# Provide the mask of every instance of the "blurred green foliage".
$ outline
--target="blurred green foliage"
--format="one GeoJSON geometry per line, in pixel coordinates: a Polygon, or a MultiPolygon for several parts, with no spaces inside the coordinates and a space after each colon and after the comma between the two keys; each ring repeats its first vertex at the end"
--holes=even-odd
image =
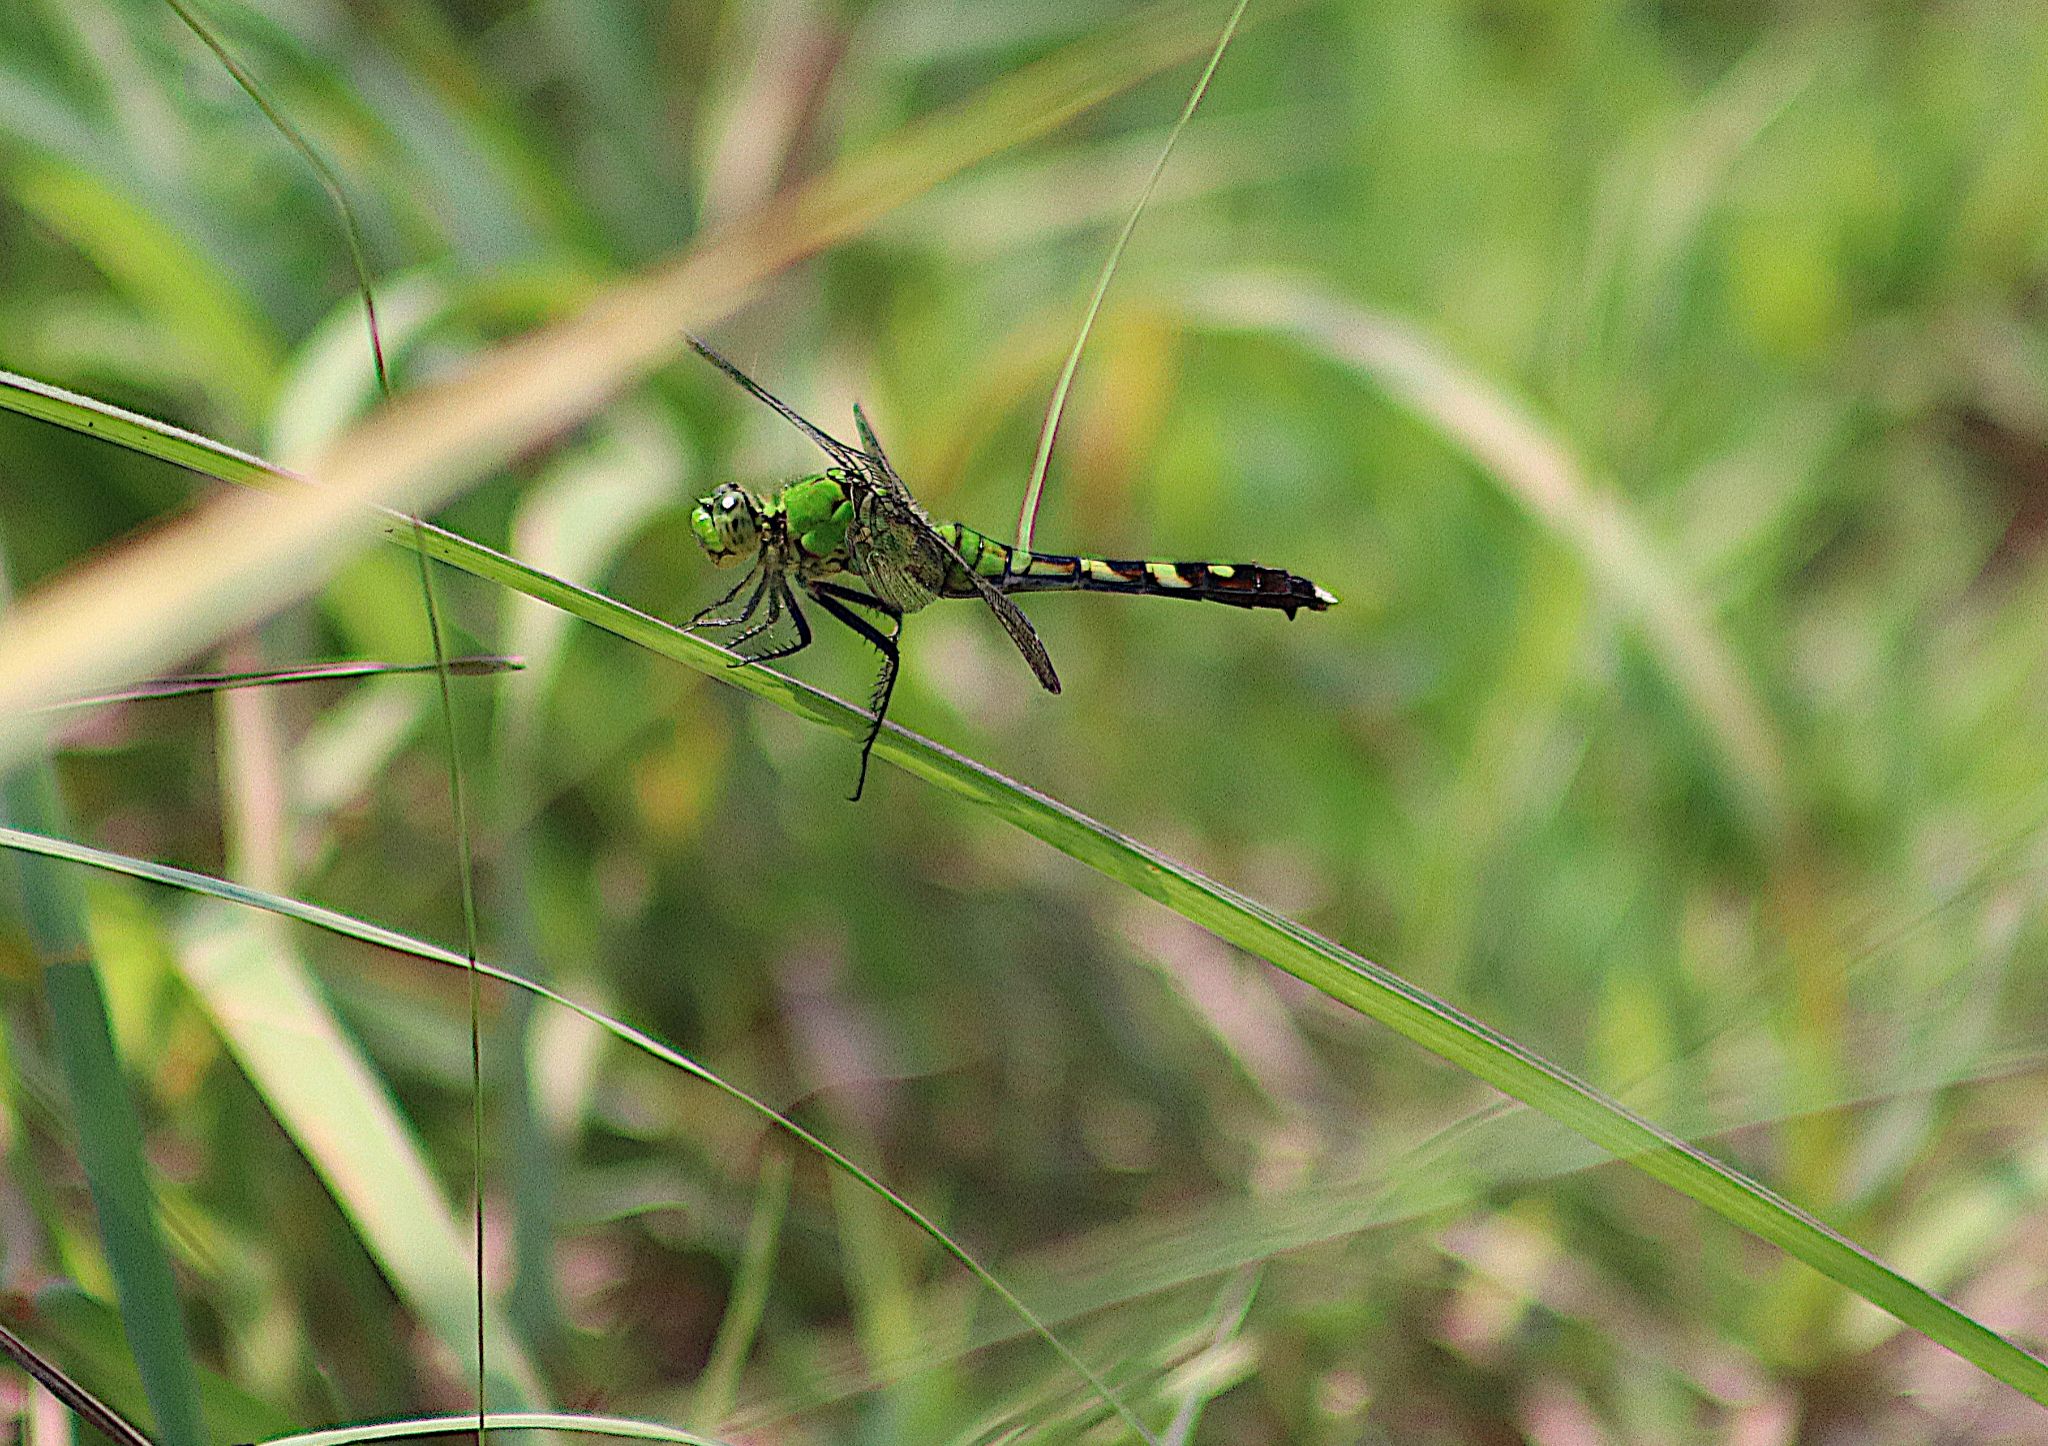
{"type": "MultiPolygon", "coordinates": [[[[912,618],[896,717],[1347,942],[1729,1154],[1876,1251],[2026,1343],[2048,1332],[2038,1040],[2048,528],[2048,11],[2015,2],[1809,7],[1439,1],[1255,4],[1112,287],[1054,462],[1040,545],[1123,555],[1254,558],[1312,575],[1345,604],[1303,620],[1086,596],[1030,603],[1067,688],[1044,698],[984,616],[944,606],[912,618]],[[1275,271],[1343,314],[1399,319],[1431,354],[1522,407],[1569,472],[1546,493],[1532,449],[1490,454],[1425,404],[1276,325],[1218,324],[1203,303],[1230,277],[1275,271]]],[[[1210,1398],[1196,1440],[2023,1440],[2033,1408],[1675,1199],[1522,1116],[1473,1121],[1477,1087],[1139,900],[885,769],[851,808],[852,747],[729,690],[450,577],[451,644],[527,652],[526,675],[454,684],[478,825],[484,952],[603,1004],[795,1111],[1036,1292],[1139,1399],[1210,1398]]],[[[956,0],[347,5],[309,0],[208,9],[227,41],[341,173],[364,222],[399,385],[435,376],[828,163],[1067,44],[1109,43],[1125,7],[956,0]]],[[[0,10],[0,364],[295,461],[370,402],[369,367],[342,237],[311,173],[167,8],[31,3],[0,10]]],[[[1046,396],[1094,271],[1187,89],[1187,68],[1119,94],[783,278],[716,339],[781,395],[830,426],[858,394],[932,510],[1007,534],[1046,396]]],[[[557,1400],[683,1420],[743,1262],[764,1143],[756,1121],[547,1015],[490,1000],[487,1203],[509,1318],[557,1400]]],[[[463,1380],[251,1080],[193,976],[190,907],[96,882],[91,921],[147,1121],[210,1394],[310,1423],[460,1403],[463,1380]]],[[[241,717],[202,701],[132,705],[67,727],[61,777],[81,838],[202,870],[269,870],[273,887],[444,941],[462,918],[431,680],[297,690],[241,717]]],[[[800,1160],[736,1414],[765,1440],[974,1440],[1009,1423],[1061,1440],[1097,1409],[1034,1343],[961,1354],[998,1324],[924,1241],[800,1160]]],[[[438,520],[671,619],[716,595],[684,521],[694,494],[810,467],[800,441],[682,359],[463,501],[438,520]]],[[[323,939],[292,939],[459,1203],[472,1168],[462,981],[323,939]]],[[[165,466],[0,414],[0,529],[22,591],[181,511],[206,489],[165,466]]],[[[106,1283],[26,968],[9,970],[0,1221],[8,1290],[106,1283]]],[[[412,562],[385,549],[240,645],[242,658],[425,655],[412,562]]],[[[873,659],[830,629],[795,671],[861,697],[873,659]]]]}

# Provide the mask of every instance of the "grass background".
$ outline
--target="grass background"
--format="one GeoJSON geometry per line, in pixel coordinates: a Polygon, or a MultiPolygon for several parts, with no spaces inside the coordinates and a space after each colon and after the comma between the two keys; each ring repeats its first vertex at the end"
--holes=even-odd
{"type": "MultiPolygon", "coordinates": [[[[1082,369],[1039,530],[1047,547],[1286,564],[1345,598],[1302,620],[1077,596],[1031,604],[1067,689],[1049,700],[970,608],[914,618],[898,718],[1337,937],[1711,1146],[2022,1343],[2048,1318],[2039,1196],[2041,589],[2048,25],[2030,10],[1414,4],[1253,8],[1131,248],[1082,369]]],[[[525,652],[525,675],[453,684],[476,817],[484,953],[599,1002],[786,1107],[888,1179],[1055,1315],[1134,1392],[1208,1401],[1198,1440],[2027,1439],[2032,1406],[1679,1198],[1614,1167],[1417,1050],[906,776],[881,769],[855,809],[846,740],[456,577],[440,586],[452,644],[525,652]]],[[[222,34],[342,173],[363,219],[401,388],[425,384],[771,196],[1058,52],[1118,64],[1120,6],[222,7],[222,34]]],[[[1057,1440],[1097,1409],[1039,1343],[964,1350],[1014,1328],[925,1242],[800,1158],[784,1190],[757,1121],[556,1016],[487,997],[487,1187],[505,1391],[784,1440],[971,1440],[1013,1424],[1057,1440]],[[758,1285],[762,1317],[730,1400],[699,1394],[721,1325],[758,1285]]],[[[459,1220],[471,1170],[465,989],[455,975],[98,880],[84,894],[208,1404],[223,1437],[464,1402],[459,1220]],[[305,1130],[320,1119],[356,1141],[352,1179],[309,1166],[305,1130]],[[251,1018],[235,960],[304,971],[251,1018]]],[[[314,178],[168,9],[0,16],[0,363],[296,463],[313,458],[373,394],[345,249],[314,178]]],[[[857,394],[933,510],[1007,533],[1043,403],[1098,263],[1186,91],[1187,67],[1114,93],[1050,134],[999,153],[771,283],[713,338],[828,425],[857,394]]],[[[439,941],[461,937],[453,836],[431,679],[137,706],[67,722],[58,769],[75,837],[307,898],[439,941]]],[[[520,454],[436,520],[666,618],[719,591],[684,523],[692,493],[812,465],[706,367],[678,360],[520,454]]],[[[120,1383],[110,1281],[24,927],[6,991],[6,1285],[66,1364],[120,1383]]],[[[24,594],[205,497],[193,476],[20,418],[0,416],[0,533],[24,594]]],[[[411,561],[380,548],[230,647],[228,660],[426,655],[411,561]]],[[[795,671],[859,697],[872,659],[829,631],[795,671]]],[[[1167,17],[1191,58],[1223,18],[1197,6],[1167,17]]]]}

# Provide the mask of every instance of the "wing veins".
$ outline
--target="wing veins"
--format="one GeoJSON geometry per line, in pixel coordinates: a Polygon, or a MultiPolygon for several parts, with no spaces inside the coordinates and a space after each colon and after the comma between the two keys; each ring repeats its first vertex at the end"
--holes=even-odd
{"type": "Polygon", "coordinates": [[[905,520],[919,529],[924,537],[939,546],[969,580],[997,618],[1043,687],[1056,695],[1062,689],[1046,649],[1028,619],[1017,606],[970,565],[954,545],[934,527],[893,468],[857,401],[853,409],[859,435],[872,466],[869,478],[879,497],[905,514],[905,520]]]}
{"type": "Polygon", "coordinates": [[[746,391],[801,431],[834,461],[843,467],[858,468],[862,459],[862,454],[819,428],[777,397],[700,339],[686,333],[685,338],[690,346],[746,391]]]}

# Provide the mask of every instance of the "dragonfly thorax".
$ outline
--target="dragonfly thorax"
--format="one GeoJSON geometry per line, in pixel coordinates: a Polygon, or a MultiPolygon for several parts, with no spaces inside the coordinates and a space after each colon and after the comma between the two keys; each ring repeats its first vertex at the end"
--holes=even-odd
{"type": "Polygon", "coordinates": [[[754,555],[760,545],[763,523],[763,507],[751,492],[733,483],[725,483],[701,500],[691,514],[691,526],[700,544],[715,565],[723,567],[754,555]]]}

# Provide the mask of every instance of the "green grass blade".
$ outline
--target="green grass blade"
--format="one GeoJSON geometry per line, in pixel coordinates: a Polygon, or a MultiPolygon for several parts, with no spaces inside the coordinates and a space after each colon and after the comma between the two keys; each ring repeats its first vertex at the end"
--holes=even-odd
{"type": "MultiPolygon", "coordinates": [[[[425,1150],[373,1069],[335,1017],[302,958],[266,921],[223,908],[196,911],[181,934],[179,956],[188,980],[238,1063],[279,1123],[296,1141],[401,1301],[429,1332],[474,1374],[472,1258],[455,1213],[436,1180],[425,1150]]],[[[546,1399],[536,1374],[506,1322],[494,1311],[490,1317],[492,1398],[525,1405],[546,1399]]]]}
{"type": "MultiPolygon", "coordinates": [[[[472,1196],[471,1229],[474,1253],[473,1351],[477,1438],[484,1440],[488,1380],[487,1371],[484,1189],[485,1149],[480,987],[475,970],[478,934],[472,838],[450,679],[450,665],[427,555],[422,548],[417,553],[419,587],[436,680],[456,844],[458,882],[466,952],[470,965],[468,992],[472,1107],[472,1196]]],[[[356,214],[338,176],[323,156],[270,99],[212,31],[183,0],[166,0],[314,173],[339,221],[357,282],[377,387],[387,403],[393,391],[379,327],[374,293],[356,214]]]]}
{"type": "Polygon", "coordinates": [[[97,971],[87,959],[74,957],[45,965],[43,977],[53,1036],[77,1126],[79,1156],[97,1212],[101,1240],[117,1287],[124,1328],[165,1446],[202,1446],[207,1439],[200,1417],[197,1387],[178,1296],[150,1188],[140,1129],[115,1044],[97,971]]]}
{"type": "Polygon", "coordinates": [[[214,55],[248,97],[310,167],[340,220],[365,315],[373,365],[380,392],[388,398],[391,390],[373,292],[358,220],[337,175],[318,151],[260,89],[251,74],[238,63],[219,38],[184,0],[165,0],[168,5],[214,55]]]}
{"type": "MultiPolygon", "coordinates": [[[[277,915],[409,956],[482,975],[574,1012],[624,1042],[701,1081],[770,1122],[895,1209],[986,1287],[1057,1352],[1143,1440],[1154,1440],[1116,1394],[1000,1280],[932,1220],[843,1153],[764,1102],[648,1034],[511,971],[470,961],[462,954],[326,908],[233,882],[0,824],[0,848],[94,867],[277,915]]],[[[333,1022],[301,1007],[294,997],[311,983],[267,967],[279,951],[274,940],[226,964],[246,977],[251,987],[272,991],[266,1000],[246,992],[237,997],[259,1027],[239,1036],[244,1045],[268,1050],[281,1061],[305,1056],[308,1030],[334,1030],[333,1022]]],[[[264,1072],[316,1099],[355,1089],[346,1068],[311,1082],[280,1067],[264,1072]]],[[[219,935],[231,946],[247,934],[225,913],[214,915],[198,936],[204,950],[219,935]]],[[[344,1208],[390,1211],[393,1223],[404,1220],[405,1202],[374,1193],[344,1200],[344,1208]]],[[[317,1120],[333,1115],[331,1111],[294,1112],[300,1119],[317,1120]]],[[[445,1288],[437,1299],[445,1318],[450,1301],[445,1288]]]]}
{"type": "MultiPolygon", "coordinates": [[[[47,1284],[24,1303],[16,1327],[45,1353],[63,1362],[70,1374],[131,1421],[147,1410],[147,1395],[115,1307],[69,1282],[47,1284]]],[[[203,1416],[216,1441],[244,1442],[291,1431],[298,1425],[292,1414],[259,1397],[203,1363],[197,1369],[203,1416]]]]}
{"type": "Polygon", "coordinates": [[[1132,210],[1111,249],[1084,312],[1082,323],[1061,371],[1050,400],[1019,515],[1016,546],[1019,551],[1029,551],[1044,484],[1063,411],[1078,366],[1109,287],[1130,240],[1159,183],[1178,140],[1201,101],[1245,13],[1249,0],[1237,0],[1197,81],[1167,137],[1132,210]]]}
{"type": "MultiPolygon", "coordinates": [[[[164,1446],[203,1446],[206,1441],[197,1381],[175,1280],[158,1220],[135,1102],[130,1096],[85,924],[84,903],[75,878],[51,871],[45,861],[21,857],[18,883],[27,932],[38,957],[52,1037],[75,1123],[79,1155],[97,1216],[101,1243],[117,1289],[122,1322],[164,1446]]],[[[35,757],[0,779],[0,816],[39,831],[64,832],[65,820],[54,772],[46,757],[35,757]]],[[[0,605],[6,601],[5,574],[0,572],[0,605]]]]}
{"type": "Polygon", "coordinates": [[[763,1154],[754,1207],[748,1225],[739,1267],[706,1364],[693,1393],[689,1417],[698,1422],[716,1422],[726,1417],[737,1397],[741,1372],[766,1310],[773,1280],[773,1263],[789,1198],[792,1170],[787,1152],[775,1150],[763,1154]]]}
{"type": "MultiPolygon", "coordinates": [[[[48,712],[216,693],[247,687],[280,686],[388,675],[407,675],[442,671],[442,666],[433,662],[399,664],[370,660],[343,660],[274,668],[159,676],[134,686],[48,705],[48,712]]],[[[449,659],[444,668],[449,676],[485,676],[520,670],[524,664],[519,658],[493,655],[474,655],[449,659]]]]}

